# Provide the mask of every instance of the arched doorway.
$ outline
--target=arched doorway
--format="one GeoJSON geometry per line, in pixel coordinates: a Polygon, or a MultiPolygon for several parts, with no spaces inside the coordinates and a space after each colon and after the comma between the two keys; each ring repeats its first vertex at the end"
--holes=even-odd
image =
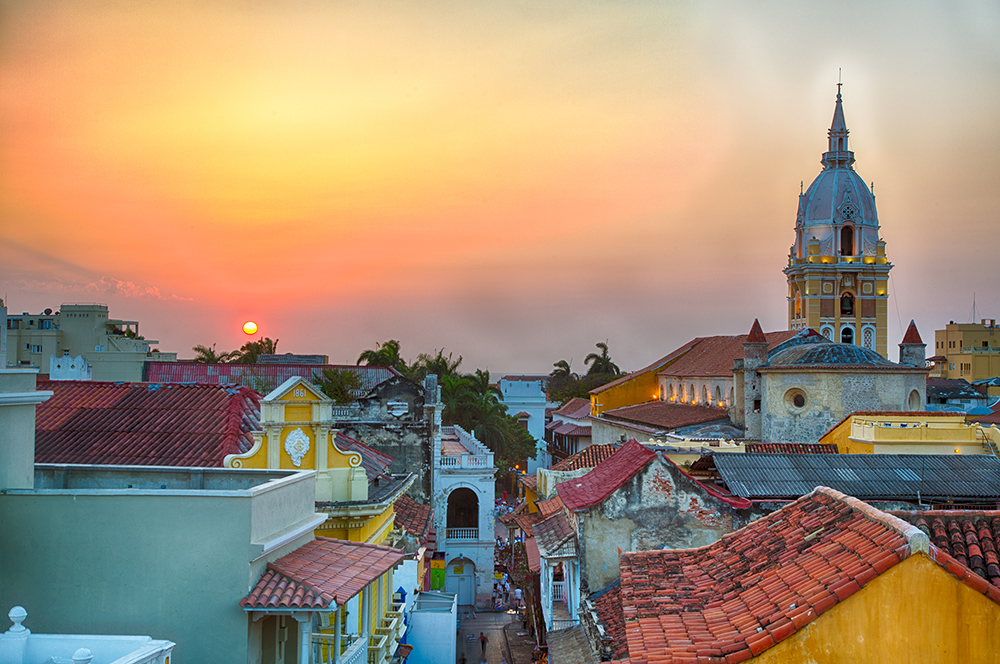
{"type": "Polygon", "coordinates": [[[457,594],[459,605],[474,605],[476,593],[475,582],[475,565],[473,561],[464,557],[459,557],[449,562],[446,567],[445,582],[445,592],[457,594]]]}

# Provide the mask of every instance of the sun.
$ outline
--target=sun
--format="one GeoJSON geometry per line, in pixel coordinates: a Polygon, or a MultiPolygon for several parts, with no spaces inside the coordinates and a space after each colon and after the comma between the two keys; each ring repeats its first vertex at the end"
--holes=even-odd
{"type": "Polygon", "coordinates": [[[258,329],[257,324],[253,321],[247,321],[243,326],[243,331],[248,335],[252,335],[256,333],[258,329]]]}

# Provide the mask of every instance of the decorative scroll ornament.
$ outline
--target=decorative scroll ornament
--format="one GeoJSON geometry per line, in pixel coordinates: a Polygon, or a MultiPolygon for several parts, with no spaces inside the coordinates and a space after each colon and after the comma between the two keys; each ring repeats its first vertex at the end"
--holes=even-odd
{"type": "Polygon", "coordinates": [[[303,458],[308,451],[310,443],[308,436],[303,432],[300,427],[288,434],[285,441],[284,448],[290,457],[294,466],[299,467],[303,458]]]}

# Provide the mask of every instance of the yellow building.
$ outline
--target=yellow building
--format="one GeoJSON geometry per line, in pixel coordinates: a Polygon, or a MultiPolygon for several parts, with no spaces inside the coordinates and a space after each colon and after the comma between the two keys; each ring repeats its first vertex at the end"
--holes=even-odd
{"type": "Polygon", "coordinates": [[[965,324],[950,322],[945,329],[935,331],[934,368],[933,377],[948,378],[963,378],[969,382],[1000,376],[1000,332],[995,319],[983,319],[980,324],[965,324]]]}
{"type": "Polygon", "coordinates": [[[327,520],[315,531],[316,535],[355,542],[378,544],[386,540],[393,528],[395,502],[414,482],[413,474],[391,476],[385,471],[390,459],[352,439],[339,435],[333,424],[333,401],[301,376],[289,379],[261,400],[261,431],[254,432],[254,446],[247,453],[227,455],[223,466],[230,468],[316,470],[316,510],[327,514],[327,520]],[[366,456],[371,461],[383,457],[387,462],[365,464],[366,456]]]}
{"type": "Polygon", "coordinates": [[[991,524],[1000,519],[1000,511],[934,511],[886,513],[833,489],[822,487],[703,548],[630,552],[620,555],[621,584],[598,600],[597,610],[615,649],[636,662],[809,662],[815,664],[995,664],[1000,658],[1000,577],[995,564],[984,560],[997,546],[991,524]]]}
{"type": "Polygon", "coordinates": [[[832,124],[828,132],[828,150],[821,159],[823,169],[807,189],[800,193],[795,229],[795,241],[791,248],[785,272],[788,284],[788,322],[791,330],[814,329],[833,341],[858,345],[877,352],[888,359],[887,314],[889,272],[892,266],[886,257],[885,242],[880,238],[878,216],[873,193],[854,169],[855,155],[850,148],[839,85],[832,124]]]}
{"type": "Polygon", "coordinates": [[[1000,430],[994,425],[987,427],[975,424],[967,424],[965,413],[934,412],[855,412],[842,420],[819,439],[821,444],[836,444],[840,453],[895,454],[996,454],[1000,441],[1000,430]]]}

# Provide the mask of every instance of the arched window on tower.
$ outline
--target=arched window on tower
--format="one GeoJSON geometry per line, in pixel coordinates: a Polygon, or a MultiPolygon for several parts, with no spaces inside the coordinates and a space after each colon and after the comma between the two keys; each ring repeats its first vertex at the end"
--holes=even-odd
{"type": "Polygon", "coordinates": [[[854,344],[854,332],[852,328],[846,327],[842,329],[841,336],[841,343],[848,344],[854,344]]]}
{"type": "Polygon", "coordinates": [[[850,293],[846,293],[841,297],[840,306],[840,312],[841,316],[854,316],[854,296],[850,293]]]}
{"type": "Polygon", "coordinates": [[[840,254],[843,256],[851,256],[855,255],[854,246],[854,232],[852,226],[844,226],[841,231],[841,249],[840,254]]]}
{"type": "Polygon", "coordinates": [[[802,310],[801,293],[796,291],[795,298],[795,318],[802,318],[802,310]]]}

